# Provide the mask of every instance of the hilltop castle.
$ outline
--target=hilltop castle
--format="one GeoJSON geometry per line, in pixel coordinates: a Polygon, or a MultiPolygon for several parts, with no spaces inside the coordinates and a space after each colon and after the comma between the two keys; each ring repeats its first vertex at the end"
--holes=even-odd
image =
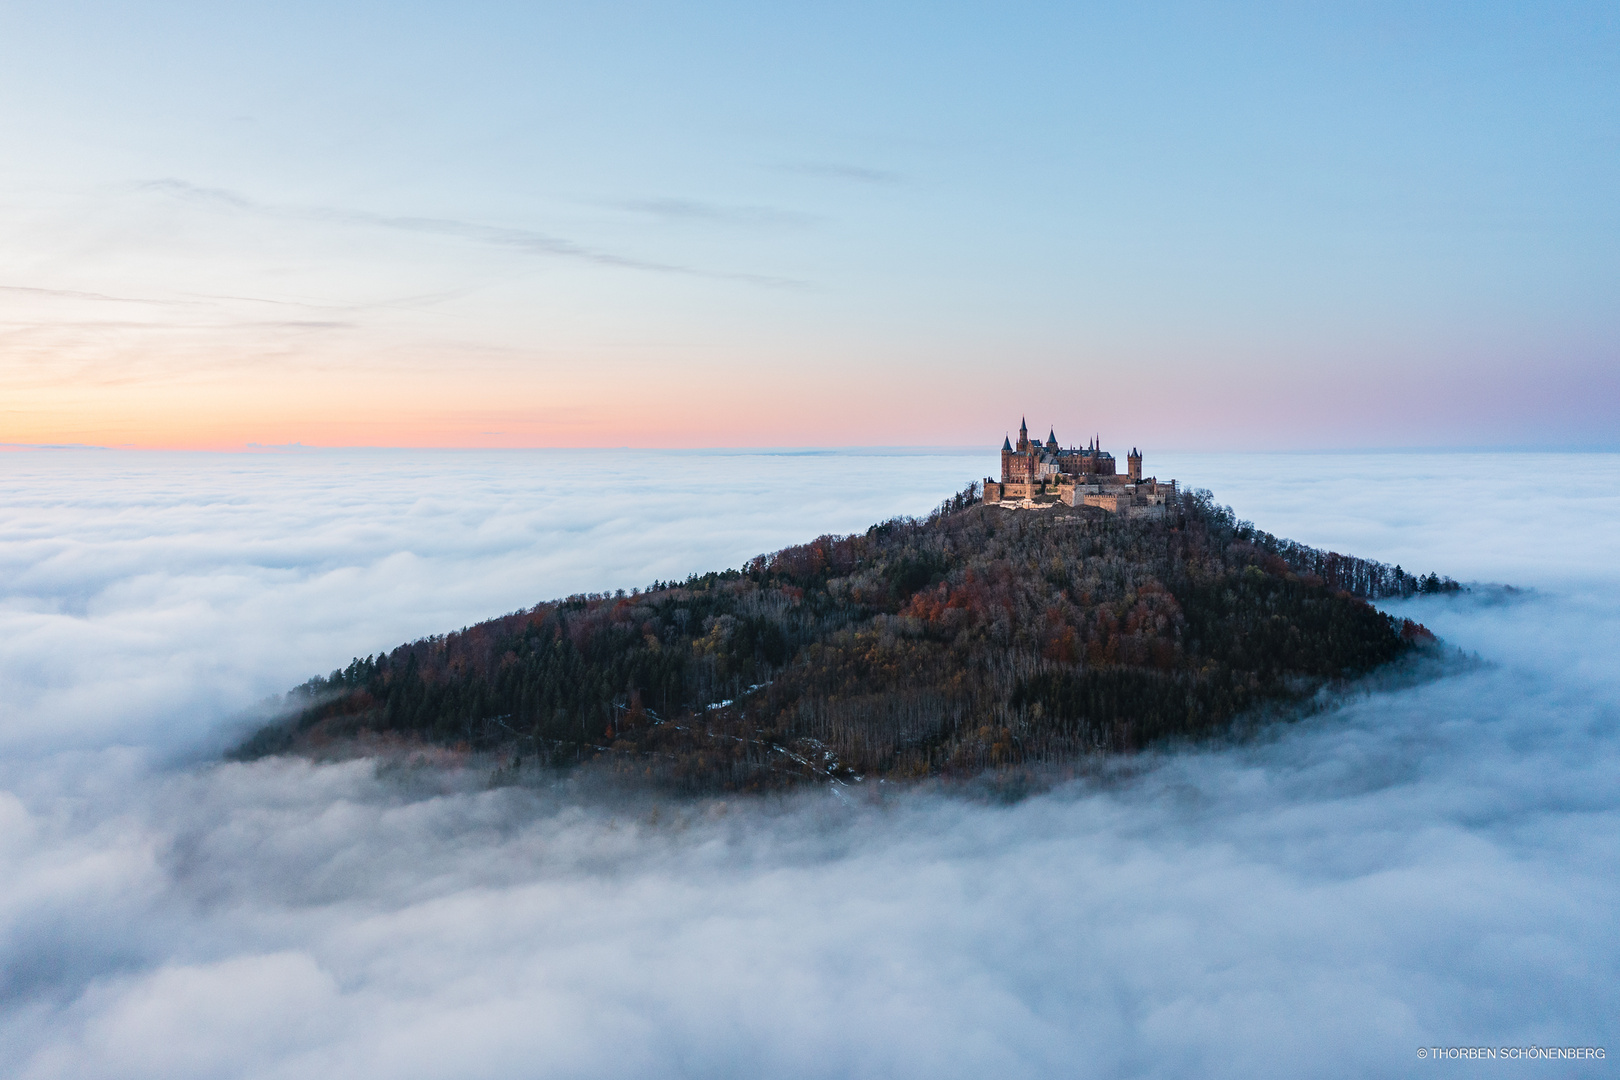
{"type": "Polygon", "coordinates": [[[1127,457],[1127,474],[1117,474],[1114,455],[1101,449],[1096,437],[1084,448],[1061,447],[1052,430],[1045,443],[1028,439],[1027,420],[1021,422],[1016,446],[1008,436],[1001,449],[1001,479],[984,478],[984,502],[1014,508],[1040,509],[1060,503],[1070,506],[1092,506],[1126,517],[1163,517],[1167,499],[1176,493],[1176,481],[1159,482],[1156,477],[1142,478],[1142,454],[1134,448],[1127,457]]]}

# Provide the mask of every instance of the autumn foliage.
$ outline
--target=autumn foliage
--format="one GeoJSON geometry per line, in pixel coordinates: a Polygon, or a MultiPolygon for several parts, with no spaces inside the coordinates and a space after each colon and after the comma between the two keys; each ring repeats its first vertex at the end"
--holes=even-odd
{"type": "Polygon", "coordinates": [[[966,775],[1004,766],[1050,764],[1216,731],[1257,706],[1303,700],[1330,682],[1357,676],[1434,641],[1425,628],[1378,612],[1366,598],[1454,589],[1456,584],[1280,540],[1241,522],[1204,492],[1181,496],[1166,521],[1133,522],[1090,508],[1021,512],[978,505],[970,488],[926,519],[896,519],[854,536],[829,536],[754,559],[742,567],[628,593],[574,596],[362,659],[294,691],[292,718],[259,732],[239,753],[248,756],[304,748],[317,741],[386,736],[490,750],[548,766],[587,762],[691,790],[753,789],[866,776],[966,775]]]}

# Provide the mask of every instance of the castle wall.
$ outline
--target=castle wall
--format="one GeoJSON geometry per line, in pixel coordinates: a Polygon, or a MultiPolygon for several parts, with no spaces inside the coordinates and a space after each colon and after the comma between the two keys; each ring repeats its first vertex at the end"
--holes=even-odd
{"type": "Polygon", "coordinates": [[[995,503],[1053,495],[1068,506],[1093,506],[1124,517],[1162,517],[1167,513],[1166,500],[1177,492],[1175,481],[1158,482],[1156,478],[1142,478],[1142,455],[1134,449],[1127,457],[1127,473],[1119,474],[1114,456],[1098,447],[1097,439],[1085,448],[1060,449],[1054,437],[1043,444],[1029,440],[1026,426],[1021,425],[1015,446],[1009,442],[1001,452],[1002,476],[999,484],[987,477],[984,486],[984,502],[995,503]]]}

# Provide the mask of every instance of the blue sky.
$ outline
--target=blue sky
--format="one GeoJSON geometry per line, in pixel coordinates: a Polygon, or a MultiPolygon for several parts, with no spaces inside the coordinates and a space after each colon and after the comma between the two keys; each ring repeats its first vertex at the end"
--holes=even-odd
{"type": "Polygon", "coordinates": [[[0,356],[0,441],[235,447],[250,441],[409,445],[878,445],[995,442],[1026,411],[1036,425],[1155,446],[1613,446],[1620,413],[1617,338],[1620,17],[1611,5],[1102,6],[974,5],[264,5],[10,3],[0,16],[0,356]]]}

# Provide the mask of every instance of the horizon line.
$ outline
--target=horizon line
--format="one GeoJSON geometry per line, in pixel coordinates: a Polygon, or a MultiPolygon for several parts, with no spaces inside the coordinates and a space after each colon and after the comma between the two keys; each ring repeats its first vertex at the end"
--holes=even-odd
{"type": "MultiPolygon", "coordinates": [[[[490,453],[575,452],[587,453],[638,452],[709,454],[823,454],[846,453],[897,454],[980,454],[989,444],[809,444],[709,446],[627,445],[558,445],[522,447],[342,444],[264,444],[249,442],[233,446],[172,446],[139,444],[39,443],[0,442],[0,452],[93,451],[104,452],[245,455],[357,452],[490,453]]],[[[1280,449],[1212,449],[1196,446],[1171,446],[1150,451],[1156,454],[1213,454],[1232,453],[1288,456],[1307,455],[1436,453],[1620,453],[1620,443],[1609,445],[1511,443],[1502,444],[1348,446],[1280,449]]]]}

